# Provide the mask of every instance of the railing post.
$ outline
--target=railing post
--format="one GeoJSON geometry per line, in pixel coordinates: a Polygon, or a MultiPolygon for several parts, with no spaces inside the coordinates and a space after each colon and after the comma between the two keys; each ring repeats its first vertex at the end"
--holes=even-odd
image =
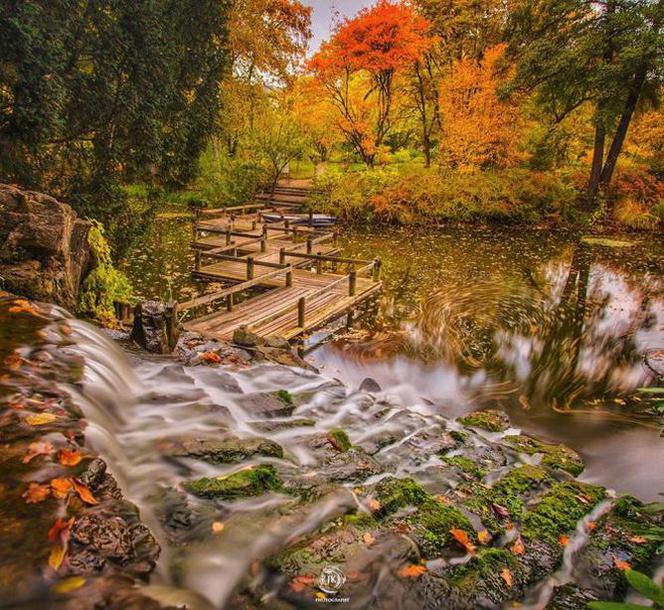
{"type": "Polygon", "coordinates": [[[356,284],[357,274],[355,270],[354,269],[350,271],[349,276],[349,296],[355,296],[356,290],[356,284]]]}
{"type": "Polygon", "coordinates": [[[283,265],[284,263],[285,265],[286,256],[286,252],[284,247],[281,247],[279,251],[279,264],[283,265]]]}
{"type": "Polygon", "coordinates": [[[309,235],[307,238],[306,245],[306,252],[307,254],[311,254],[312,250],[312,239],[309,235]]]}
{"type": "Polygon", "coordinates": [[[254,261],[253,257],[248,257],[247,259],[246,280],[250,280],[254,278],[254,261]]]}
{"type": "Polygon", "coordinates": [[[300,297],[297,304],[298,310],[298,327],[304,328],[305,324],[305,308],[306,306],[305,297],[300,297]]]}
{"type": "Polygon", "coordinates": [[[260,251],[264,253],[265,252],[267,247],[266,239],[267,238],[263,237],[260,242],[260,251]]]}
{"type": "Polygon", "coordinates": [[[374,259],[373,274],[373,281],[375,282],[379,281],[380,277],[381,267],[381,261],[378,257],[374,259]]]}
{"type": "MultiPolygon", "coordinates": [[[[317,259],[316,262],[316,272],[318,275],[322,274],[323,270],[323,262],[321,259],[317,259]]],[[[321,256],[323,252],[317,252],[317,256],[321,256]]]]}
{"type": "Polygon", "coordinates": [[[195,252],[195,270],[199,272],[201,265],[201,251],[197,249],[195,252]]]}
{"type": "Polygon", "coordinates": [[[309,216],[308,221],[309,227],[313,227],[313,210],[310,210],[309,212],[309,216]]]}
{"type": "Polygon", "coordinates": [[[251,227],[252,231],[255,230],[256,230],[257,223],[256,220],[252,220],[252,224],[251,227]]]}
{"type": "Polygon", "coordinates": [[[229,224],[226,229],[226,245],[230,245],[231,243],[231,234],[232,230],[229,224]]]}
{"type": "Polygon", "coordinates": [[[289,265],[288,270],[286,273],[286,286],[288,287],[292,287],[292,265],[289,265]]]}
{"type": "Polygon", "coordinates": [[[233,310],[234,300],[234,296],[232,293],[228,295],[226,305],[227,311],[230,312],[233,310]]]}

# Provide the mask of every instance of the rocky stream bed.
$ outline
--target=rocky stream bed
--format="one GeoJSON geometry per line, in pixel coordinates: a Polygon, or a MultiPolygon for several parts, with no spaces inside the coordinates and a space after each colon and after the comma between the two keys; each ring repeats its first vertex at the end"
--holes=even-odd
{"type": "Polygon", "coordinates": [[[348,608],[406,609],[545,608],[552,610],[584,608],[589,600],[622,600],[630,591],[623,572],[630,567],[652,574],[657,568],[663,514],[629,496],[616,497],[613,492],[583,480],[584,460],[572,449],[521,433],[500,410],[483,410],[453,421],[428,408],[427,401],[401,405],[369,378],[354,390],[305,366],[280,346],[224,345],[185,334],[174,356],[149,359],[123,340],[130,369],[145,373],[132,410],[117,418],[107,392],[105,401],[91,399],[99,367],[80,346],[86,337],[107,352],[117,347],[59,310],[4,294],[0,299],[0,469],[0,532],[0,606],[22,608],[262,608],[277,609],[306,608],[332,602],[348,608]],[[149,429],[126,463],[114,463],[112,447],[121,450],[144,429],[149,429]]]}

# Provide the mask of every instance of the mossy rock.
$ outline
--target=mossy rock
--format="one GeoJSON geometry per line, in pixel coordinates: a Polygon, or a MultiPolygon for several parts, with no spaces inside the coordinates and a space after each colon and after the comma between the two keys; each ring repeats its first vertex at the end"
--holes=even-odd
{"type": "Polygon", "coordinates": [[[445,457],[441,458],[444,463],[475,479],[482,479],[486,472],[486,470],[480,466],[477,462],[470,458],[465,456],[459,455],[460,456],[445,457]]]}
{"type": "Polygon", "coordinates": [[[509,520],[520,521],[523,515],[526,502],[536,493],[555,483],[553,477],[545,470],[539,467],[531,465],[522,465],[511,470],[491,487],[483,486],[474,486],[471,495],[463,503],[468,510],[477,515],[488,529],[496,533],[504,532],[505,519],[501,519],[496,511],[505,508],[509,514],[509,520]]]}
{"type": "Polygon", "coordinates": [[[561,535],[572,532],[580,519],[605,497],[605,490],[601,487],[574,481],[569,481],[555,484],[548,493],[543,496],[534,508],[524,515],[522,527],[522,534],[524,538],[532,540],[540,539],[552,543],[559,543],[561,535]]]}
{"type": "Polygon", "coordinates": [[[377,484],[375,491],[377,500],[380,502],[380,507],[377,512],[377,516],[386,516],[408,507],[412,506],[416,507],[420,505],[431,497],[420,485],[410,478],[398,478],[390,477],[382,480],[377,484]]]}
{"type": "Polygon", "coordinates": [[[290,392],[284,389],[281,389],[275,392],[274,391],[274,396],[280,400],[285,406],[294,408],[296,406],[293,397],[290,392]]]}
{"type": "Polygon", "coordinates": [[[352,444],[346,432],[340,428],[333,428],[327,432],[327,438],[337,451],[344,452],[351,450],[352,444]]]}
{"type": "Polygon", "coordinates": [[[498,410],[489,409],[476,411],[469,414],[458,419],[458,422],[465,426],[473,427],[485,430],[491,432],[500,432],[506,430],[510,425],[509,419],[505,413],[498,410]]]}
{"type": "Polygon", "coordinates": [[[198,439],[185,441],[179,444],[173,449],[169,451],[169,455],[180,457],[189,457],[202,460],[213,464],[241,462],[257,455],[268,457],[283,458],[283,449],[279,444],[269,439],[255,437],[242,439],[237,437],[230,437],[222,440],[210,439],[198,439]]]}
{"type": "Polygon", "coordinates": [[[519,452],[529,455],[542,454],[541,464],[555,470],[562,470],[567,472],[577,477],[584,469],[584,464],[580,456],[574,451],[565,445],[546,443],[526,435],[509,435],[504,437],[504,441],[519,452]]]}
{"type": "Polygon", "coordinates": [[[259,495],[268,491],[281,489],[282,483],[273,465],[260,465],[258,466],[244,469],[227,476],[212,478],[206,477],[185,483],[183,487],[198,497],[229,499],[259,495]]]}

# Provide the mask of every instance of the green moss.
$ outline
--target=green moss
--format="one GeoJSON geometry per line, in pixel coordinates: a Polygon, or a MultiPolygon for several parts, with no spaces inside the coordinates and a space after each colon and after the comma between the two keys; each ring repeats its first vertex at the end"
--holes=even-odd
{"type": "Polygon", "coordinates": [[[275,392],[274,391],[274,396],[280,400],[283,404],[289,407],[295,407],[295,405],[292,394],[285,389],[281,389],[275,392]]]}
{"type": "Polygon", "coordinates": [[[484,410],[476,411],[458,419],[459,423],[465,426],[469,426],[478,428],[492,432],[498,432],[506,430],[509,426],[509,422],[505,414],[499,410],[484,410]]]}
{"type": "Polygon", "coordinates": [[[282,483],[273,465],[260,465],[252,468],[247,468],[227,476],[212,478],[203,478],[185,483],[184,487],[193,494],[200,497],[230,499],[249,496],[256,496],[271,490],[276,490],[282,488],[282,483]]]}
{"type": "Polygon", "coordinates": [[[506,568],[511,571],[518,569],[518,563],[514,555],[510,552],[503,549],[493,548],[481,549],[469,562],[454,568],[450,576],[450,583],[462,589],[473,589],[477,587],[479,581],[497,575],[499,576],[501,571],[506,568]]]}
{"type": "Polygon", "coordinates": [[[442,458],[442,461],[473,477],[480,480],[487,472],[475,461],[465,456],[454,456],[452,457],[446,457],[442,458]]]}
{"type": "Polygon", "coordinates": [[[460,443],[464,443],[467,439],[468,437],[468,433],[462,431],[454,430],[450,430],[449,433],[450,437],[454,440],[460,443]]]}
{"type": "Polygon", "coordinates": [[[504,437],[504,441],[518,451],[529,455],[542,454],[541,464],[553,469],[566,471],[575,476],[578,476],[583,471],[584,467],[583,461],[576,452],[562,444],[553,444],[545,443],[531,437],[523,435],[510,435],[504,437]]]}
{"type": "Polygon", "coordinates": [[[345,431],[339,428],[334,428],[328,431],[327,436],[330,441],[339,452],[346,452],[353,446],[348,436],[345,431]]]}
{"type": "Polygon", "coordinates": [[[425,556],[430,557],[440,556],[445,549],[454,540],[450,532],[453,528],[465,531],[468,535],[469,540],[473,540],[475,533],[471,523],[465,515],[456,507],[442,503],[430,497],[419,505],[417,512],[409,516],[406,521],[414,532],[414,536],[425,556]]]}
{"type": "Polygon", "coordinates": [[[503,532],[503,524],[492,509],[493,504],[501,506],[507,509],[511,519],[517,521],[521,519],[524,511],[524,502],[530,493],[551,484],[555,481],[544,469],[530,465],[523,465],[512,470],[497,482],[493,487],[479,486],[473,488],[473,493],[464,503],[467,509],[479,516],[485,526],[495,532],[503,532]]]}
{"type": "Polygon", "coordinates": [[[354,513],[345,516],[344,521],[348,524],[353,526],[361,530],[374,529],[378,527],[378,523],[375,518],[371,515],[367,513],[354,513]]]}
{"type": "Polygon", "coordinates": [[[541,539],[551,542],[558,542],[560,535],[573,531],[580,519],[592,509],[605,495],[605,491],[602,487],[571,481],[556,484],[523,519],[522,534],[527,539],[541,539]]]}
{"type": "Polygon", "coordinates": [[[381,505],[376,515],[381,516],[388,515],[409,506],[419,506],[431,497],[420,485],[410,478],[399,479],[390,477],[380,481],[376,487],[376,496],[381,505]]]}

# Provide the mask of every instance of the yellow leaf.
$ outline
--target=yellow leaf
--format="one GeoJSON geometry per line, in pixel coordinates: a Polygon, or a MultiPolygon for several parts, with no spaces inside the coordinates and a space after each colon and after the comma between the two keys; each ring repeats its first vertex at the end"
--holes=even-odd
{"type": "Polygon", "coordinates": [[[70,479],[66,478],[58,477],[51,480],[50,485],[54,496],[60,499],[65,498],[71,490],[72,490],[73,486],[70,479]]]}
{"type": "Polygon", "coordinates": [[[76,479],[70,479],[74,489],[79,496],[82,501],[93,506],[99,503],[94,497],[88,487],[86,486],[76,479]]]}
{"type": "Polygon", "coordinates": [[[66,552],[65,547],[58,543],[53,548],[49,556],[48,563],[51,568],[56,571],[59,569],[64,559],[66,552]]]}
{"type": "Polygon", "coordinates": [[[508,587],[512,587],[513,583],[513,579],[511,571],[507,568],[504,568],[501,572],[500,574],[503,579],[508,586],[508,587]]]}
{"type": "Polygon", "coordinates": [[[54,593],[59,594],[64,594],[69,593],[78,589],[85,585],[86,579],[80,576],[74,576],[53,585],[51,589],[54,593]]]}
{"type": "Polygon", "coordinates": [[[56,420],[56,415],[49,413],[41,413],[37,414],[29,415],[25,420],[29,425],[34,426],[42,425],[50,423],[56,420]]]}
{"type": "Polygon", "coordinates": [[[61,465],[68,466],[76,466],[82,459],[82,454],[79,450],[75,449],[61,449],[58,454],[58,458],[61,465]]]}
{"type": "Polygon", "coordinates": [[[477,535],[478,539],[481,544],[486,545],[490,542],[491,538],[491,537],[490,533],[486,530],[480,530],[477,535]]]}

